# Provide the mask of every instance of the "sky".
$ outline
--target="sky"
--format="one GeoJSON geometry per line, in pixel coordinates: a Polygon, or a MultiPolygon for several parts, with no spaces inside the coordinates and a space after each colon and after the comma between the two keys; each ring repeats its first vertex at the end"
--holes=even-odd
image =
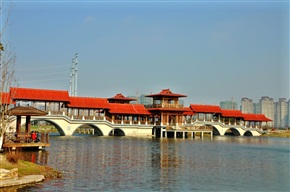
{"type": "Polygon", "coordinates": [[[70,70],[75,53],[78,53],[78,72],[77,95],[83,96],[109,98],[119,93],[129,96],[158,93],[163,89],[169,89],[173,92],[188,95],[184,99],[186,105],[193,104],[208,104],[219,105],[220,101],[233,100],[240,103],[241,98],[247,97],[257,102],[263,96],[268,96],[277,101],[279,97],[289,99],[289,1],[253,1],[249,0],[229,1],[153,1],[56,1],[48,1],[32,0],[28,1],[14,0],[8,26],[3,39],[12,45],[17,57],[15,68],[15,75],[19,87],[64,90],[69,90],[70,70]]]}

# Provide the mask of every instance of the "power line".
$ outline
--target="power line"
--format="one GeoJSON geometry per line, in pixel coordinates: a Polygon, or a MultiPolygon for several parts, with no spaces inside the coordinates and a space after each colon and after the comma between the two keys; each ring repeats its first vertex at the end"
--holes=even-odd
{"type": "MultiPolygon", "coordinates": [[[[34,73],[33,76],[41,76],[50,75],[63,74],[67,74],[67,72],[57,72],[53,73],[34,73]]],[[[23,77],[27,76],[26,77],[28,76],[26,75],[32,76],[29,74],[20,74],[16,76],[20,77],[18,76],[23,77]]]]}
{"type": "Polygon", "coordinates": [[[26,81],[20,81],[20,83],[34,82],[39,82],[48,81],[59,80],[64,79],[68,79],[65,77],[61,78],[54,78],[46,79],[42,79],[38,80],[40,79],[36,80],[31,80],[29,81],[30,80],[26,81]]]}
{"type": "Polygon", "coordinates": [[[57,66],[42,67],[30,66],[26,68],[17,68],[17,70],[22,71],[27,71],[30,70],[28,71],[34,70],[38,70],[49,69],[53,69],[66,67],[67,69],[68,65],[59,65],[57,66]]]}

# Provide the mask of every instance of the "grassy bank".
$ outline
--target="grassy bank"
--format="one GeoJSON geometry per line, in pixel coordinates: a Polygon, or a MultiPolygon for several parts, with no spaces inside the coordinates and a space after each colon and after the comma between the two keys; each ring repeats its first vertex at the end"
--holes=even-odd
{"type": "MultiPolygon", "coordinates": [[[[51,167],[38,165],[31,162],[25,161],[16,158],[19,158],[17,157],[11,157],[10,154],[5,155],[1,154],[0,155],[0,168],[10,170],[14,168],[17,168],[18,170],[18,176],[35,175],[43,175],[48,179],[59,178],[61,177],[61,173],[60,172],[55,170],[52,168],[51,167]]],[[[16,155],[18,154],[13,154],[16,155]]]]}
{"type": "Polygon", "coordinates": [[[290,138],[290,130],[273,130],[275,131],[270,131],[263,136],[275,137],[288,138],[290,138]]]}
{"type": "Polygon", "coordinates": [[[31,126],[30,129],[34,131],[43,132],[51,132],[49,133],[54,132],[52,133],[58,132],[56,128],[53,126],[47,125],[43,125],[41,126],[31,126]]]}

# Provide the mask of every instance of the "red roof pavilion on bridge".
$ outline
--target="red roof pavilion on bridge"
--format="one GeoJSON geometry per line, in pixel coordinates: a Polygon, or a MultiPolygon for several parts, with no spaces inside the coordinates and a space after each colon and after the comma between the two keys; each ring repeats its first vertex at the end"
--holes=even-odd
{"type": "Polygon", "coordinates": [[[9,93],[7,92],[2,92],[1,94],[0,92],[1,101],[1,105],[6,105],[15,104],[15,102],[13,102],[11,98],[9,93]]]}
{"type": "Polygon", "coordinates": [[[182,125],[183,123],[183,118],[184,112],[190,112],[189,108],[184,108],[183,104],[179,104],[179,98],[182,97],[187,97],[186,95],[173,93],[170,89],[163,89],[162,91],[156,94],[145,95],[147,96],[145,97],[152,97],[153,99],[153,104],[147,106],[147,110],[151,112],[151,114],[155,117],[154,120],[156,124],[157,125],[178,126],[182,125]]]}
{"type": "Polygon", "coordinates": [[[245,121],[249,121],[260,122],[267,122],[272,121],[272,120],[268,118],[263,114],[243,114],[243,117],[245,121]]]}
{"type": "Polygon", "coordinates": [[[143,106],[145,105],[139,104],[129,104],[113,103],[109,103],[110,109],[109,108],[109,113],[114,114],[121,114],[128,115],[126,114],[135,115],[148,115],[152,114],[143,106]]]}
{"type": "Polygon", "coordinates": [[[70,108],[88,109],[107,109],[109,108],[109,104],[107,99],[106,98],[102,98],[84,97],[70,97],[70,102],[66,105],[70,108]]]}
{"type": "Polygon", "coordinates": [[[186,116],[187,115],[195,115],[196,113],[192,111],[189,107],[184,107],[184,108],[186,111],[182,114],[186,116]]]}
{"type": "Polygon", "coordinates": [[[160,93],[154,94],[146,95],[146,97],[188,97],[185,95],[181,94],[177,94],[170,91],[170,89],[163,89],[160,93]]]}
{"type": "Polygon", "coordinates": [[[243,118],[244,116],[240,110],[230,110],[222,109],[222,116],[225,117],[239,118],[243,118]]]}
{"type": "Polygon", "coordinates": [[[210,105],[194,104],[190,104],[190,108],[193,112],[198,113],[215,113],[222,114],[222,111],[220,107],[215,105],[210,105]]]}
{"type": "Polygon", "coordinates": [[[167,111],[176,112],[189,112],[191,111],[187,108],[184,108],[184,106],[179,104],[179,100],[178,102],[179,97],[187,97],[186,95],[182,94],[173,93],[170,89],[163,89],[160,93],[154,94],[146,95],[146,97],[152,97],[153,99],[153,105],[149,106],[147,109],[150,111],[163,112],[167,111]],[[160,101],[160,103],[157,103],[157,101],[160,101]]]}
{"type": "Polygon", "coordinates": [[[125,97],[123,94],[119,93],[117,94],[113,97],[112,98],[108,98],[109,103],[130,103],[130,101],[134,101],[138,100],[134,98],[125,97]]]}
{"type": "Polygon", "coordinates": [[[70,101],[70,97],[69,96],[68,91],[58,90],[51,90],[39,89],[25,88],[21,88],[11,87],[10,90],[10,96],[13,100],[14,101],[18,100],[27,101],[51,101],[64,102],[68,102],[70,101]]]}

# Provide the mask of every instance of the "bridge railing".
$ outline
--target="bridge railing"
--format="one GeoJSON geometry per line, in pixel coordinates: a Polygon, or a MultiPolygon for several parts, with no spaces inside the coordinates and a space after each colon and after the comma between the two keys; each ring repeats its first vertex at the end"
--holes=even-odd
{"type": "Polygon", "coordinates": [[[103,116],[105,115],[99,116],[95,116],[89,115],[91,116],[85,115],[76,115],[72,112],[62,111],[48,111],[48,115],[64,115],[68,117],[69,119],[78,120],[105,120],[114,124],[122,124],[127,125],[125,124],[132,125],[130,124],[141,125],[160,125],[160,122],[153,122],[153,120],[145,120],[141,119],[137,120],[122,120],[124,121],[117,119],[119,120],[113,120],[108,116],[103,116]]]}
{"type": "Polygon", "coordinates": [[[131,124],[137,125],[141,124],[142,125],[146,125],[150,123],[147,121],[130,120],[122,120],[124,121],[120,120],[115,120],[113,121],[109,121],[115,124],[118,124],[127,125],[125,124],[129,125],[133,125],[131,124]]]}
{"type": "Polygon", "coordinates": [[[212,127],[210,126],[186,126],[186,125],[182,127],[183,129],[190,130],[208,130],[212,131],[212,127]]]}
{"type": "Polygon", "coordinates": [[[183,108],[184,106],[185,105],[177,104],[171,104],[167,103],[163,103],[161,104],[157,104],[145,105],[146,108],[183,108]]]}
{"type": "Polygon", "coordinates": [[[222,121],[214,120],[209,119],[211,120],[200,119],[196,119],[193,121],[186,121],[185,124],[187,126],[194,125],[198,123],[202,123],[216,125],[220,125],[221,127],[228,126],[226,127],[234,125],[237,126],[244,126],[243,123],[240,122],[234,123],[225,122],[221,120],[222,121]]]}
{"type": "Polygon", "coordinates": [[[96,116],[69,116],[69,117],[74,119],[77,120],[104,120],[104,117],[96,116]]]}
{"type": "Polygon", "coordinates": [[[51,111],[47,111],[48,115],[62,115],[66,112],[60,111],[53,111],[49,110],[51,111]]]}

